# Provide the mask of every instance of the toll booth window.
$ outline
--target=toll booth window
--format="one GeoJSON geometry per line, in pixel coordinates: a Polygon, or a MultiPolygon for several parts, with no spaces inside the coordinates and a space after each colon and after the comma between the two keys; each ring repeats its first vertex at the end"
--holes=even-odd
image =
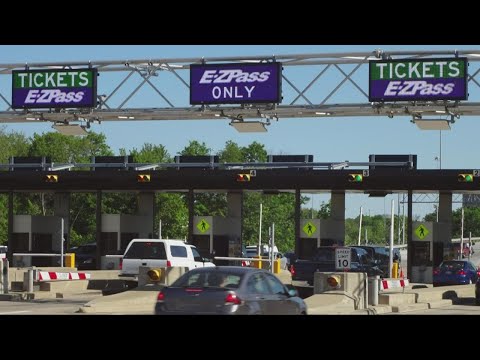
{"type": "Polygon", "coordinates": [[[335,250],[332,248],[325,248],[319,247],[321,248],[317,248],[317,250],[313,258],[314,261],[335,261],[335,250]]]}
{"type": "Polygon", "coordinates": [[[431,263],[430,258],[430,243],[427,242],[423,243],[418,241],[414,241],[413,244],[413,254],[412,265],[415,266],[425,266],[431,263]]]}
{"type": "Polygon", "coordinates": [[[199,253],[196,248],[192,247],[191,248],[194,259],[194,261],[198,262],[202,262],[203,260],[203,259],[199,253]]]}
{"type": "Polygon", "coordinates": [[[187,251],[185,246],[172,246],[170,247],[171,255],[174,257],[178,257],[187,258],[187,251]]]}
{"type": "Polygon", "coordinates": [[[126,254],[125,253],[124,258],[129,259],[158,259],[165,260],[167,259],[164,245],[163,243],[147,242],[133,242],[126,254]]]}

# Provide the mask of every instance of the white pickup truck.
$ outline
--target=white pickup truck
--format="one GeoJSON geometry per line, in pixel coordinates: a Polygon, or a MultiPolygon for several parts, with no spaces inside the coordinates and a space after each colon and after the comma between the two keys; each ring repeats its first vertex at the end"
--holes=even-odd
{"type": "Polygon", "coordinates": [[[194,245],[188,244],[181,240],[145,239],[133,239],[128,245],[124,254],[119,276],[134,277],[138,276],[140,266],[159,267],[174,267],[172,266],[186,267],[190,270],[194,268],[201,267],[216,266],[214,264],[203,259],[194,245]]]}

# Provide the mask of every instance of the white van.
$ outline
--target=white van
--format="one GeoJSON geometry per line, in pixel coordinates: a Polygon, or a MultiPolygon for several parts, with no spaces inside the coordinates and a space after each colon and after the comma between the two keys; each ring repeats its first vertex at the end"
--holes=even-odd
{"type": "Polygon", "coordinates": [[[175,266],[186,267],[190,270],[194,268],[201,267],[216,266],[212,263],[204,260],[200,255],[195,246],[188,244],[181,240],[147,239],[132,239],[128,245],[124,254],[121,268],[119,276],[138,276],[140,266],[161,267],[171,267],[175,266]]]}

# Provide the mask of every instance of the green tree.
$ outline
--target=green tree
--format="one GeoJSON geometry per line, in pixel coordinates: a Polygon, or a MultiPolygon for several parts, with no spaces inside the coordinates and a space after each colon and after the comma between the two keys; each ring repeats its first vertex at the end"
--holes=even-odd
{"type": "Polygon", "coordinates": [[[244,161],[244,157],[243,150],[239,145],[234,142],[230,140],[226,142],[224,149],[218,152],[219,159],[221,163],[230,162],[242,162],[244,161]]]}
{"type": "Polygon", "coordinates": [[[190,155],[203,156],[208,155],[210,154],[212,150],[206,146],[207,145],[203,142],[201,143],[196,140],[191,140],[187,146],[180,152],[180,155],[190,155]]]}
{"type": "Polygon", "coordinates": [[[267,160],[267,152],[264,145],[257,142],[252,142],[249,146],[245,147],[242,148],[243,157],[243,161],[246,162],[266,162],[267,160]]]}
{"type": "MultiPolygon", "coordinates": [[[[75,162],[80,163],[90,163],[93,156],[112,156],[113,152],[106,143],[106,135],[90,132],[85,136],[79,137],[63,135],[59,133],[52,132],[43,134],[34,134],[28,153],[31,156],[43,156],[50,157],[52,162],[61,163],[75,162]]],[[[96,198],[94,193],[72,193],[70,197],[70,245],[84,244],[95,240],[96,232],[96,198]]],[[[53,215],[53,194],[48,194],[28,195],[26,199],[22,199],[20,195],[15,195],[19,197],[20,208],[26,213],[33,215],[39,214],[48,215],[53,215]]],[[[128,194],[105,193],[103,197],[102,208],[103,213],[115,213],[120,212],[131,213],[132,202],[128,194]]],[[[16,214],[23,213],[15,211],[16,214]]]]}
{"type": "Polygon", "coordinates": [[[135,148],[128,153],[127,155],[127,151],[123,148],[120,149],[120,155],[124,156],[129,155],[133,156],[134,162],[139,163],[166,163],[171,162],[171,158],[166,148],[162,145],[156,145],[149,143],[145,143],[139,151],[135,148]]]}

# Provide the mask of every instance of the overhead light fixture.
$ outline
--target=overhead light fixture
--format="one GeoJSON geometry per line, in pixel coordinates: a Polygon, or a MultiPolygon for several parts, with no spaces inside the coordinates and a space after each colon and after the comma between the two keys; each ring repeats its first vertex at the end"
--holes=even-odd
{"type": "Polygon", "coordinates": [[[315,112],[315,114],[320,115],[331,115],[331,113],[329,112],[315,112]]]}
{"type": "Polygon", "coordinates": [[[135,119],[135,117],[131,116],[118,116],[119,119],[135,119]]]}
{"type": "Polygon", "coordinates": [[[422,130],[449,130],[451,129],[450,125],[450,121],[445,119],[417,119],[413,122],[422,130]]]}
{"type": "Polygon", "coordinates": [[[214,114],[215,117],[221,117],[221,114],[214,114]]]}
{"type": "Polygon", "coordinates": [[[26,120],[31,121],[36,121],[41,120],[37,117],[27,117],[26,120]]]}
{"type": "Polygon", "coordinates": [[[447,112],[444,110],[437,110],[435,112],[440,114],[444,114],[447,112]]]}
{"type": "Polygon", "coordinates": [[[88,135],[88,133],[83,126],[82,126],[75,124],[69,125],[71,124],[55,124],[51,127],[53,128],[59,132],[64,135],[77,136],[83,136],[88,135]]]}
{"type": "Polygon", "coordinates": [[[239,132],[247,133],[258,132],[267,132],[267,130],[265,126],[265,123],[258,121],[250,121],[246,122],[242,121],[233,121],[229,123],[232,126],[239,132]]]}

